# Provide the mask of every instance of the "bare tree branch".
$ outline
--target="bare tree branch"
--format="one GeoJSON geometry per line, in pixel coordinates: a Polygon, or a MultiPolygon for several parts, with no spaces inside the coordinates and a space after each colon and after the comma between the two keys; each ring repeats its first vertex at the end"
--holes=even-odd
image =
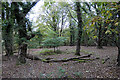
{"type": "Polygon", "coordinates": [[[69,13],[70,13],[71,18],[72,18],[77,22],[78,22],[72,15],[69,9],[67,8],[69,13]]]}

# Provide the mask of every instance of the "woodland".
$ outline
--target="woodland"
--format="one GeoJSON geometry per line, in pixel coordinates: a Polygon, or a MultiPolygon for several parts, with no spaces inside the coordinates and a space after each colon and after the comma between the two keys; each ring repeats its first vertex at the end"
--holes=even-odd
{"type": "Polygon", "coordinates": [[[19,2],[1,2],[2,6],[2,63],[2,75],[0,75],[4,78],[59,78],[113,78],[117,79],[120,78],[120,1],[118,2],[72,2],[67,1],[63,2],[50,1],[46,2],[41,0],[32,1],[28,2],[27,1],[19,2]]]}

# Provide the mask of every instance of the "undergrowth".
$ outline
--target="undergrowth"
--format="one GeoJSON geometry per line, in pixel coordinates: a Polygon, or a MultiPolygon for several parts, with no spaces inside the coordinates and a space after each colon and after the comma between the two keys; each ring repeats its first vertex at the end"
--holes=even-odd
{"type": "Polygon", "coordinates": [[[41,56],[41,54],[44,55],[50,55],[61,54],[63,52],[59,50],[56,50],[56,51],[49,49],[44,49],[38,52],[41,56]]]}
{"type": "MultiPolygon", "coordinates": [[[[44,55],[51,55],[62,54],[66,54],[75,53],[77,51],[75,50],[64,51],[58,50],[55,51],[51,49],[43,49],[43,50],[36,52],[39,53],[41,56],[41,54],[44,55]]],[[[94,54],[94,52],[86,51],[81,49],[80,52],[84,53],[85,54],[94,54]]]]}
{"type": "MultiPolygon", "coordinates": [[[[59,78],[72,78],[72,74],[71,76],[64,68],[60,67],[58,67],[57,72],[58,73],[51,72],[47,74],[43,73],[40,73],[40,78],[48,78],[48,80],[51,78],[54,78],[52,77],[57,76],[59,78]]],[[[80,71],[78,72],[71,72],[74,76],[76,78],[82,78],[83,77],[83,73],[80,71]]]]}

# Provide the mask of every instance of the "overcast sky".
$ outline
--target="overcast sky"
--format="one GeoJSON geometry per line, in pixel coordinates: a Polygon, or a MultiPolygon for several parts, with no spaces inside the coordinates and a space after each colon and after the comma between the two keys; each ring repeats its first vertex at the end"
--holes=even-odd
{"type": "Polygon", "coordinates": [[[31,10],[29,13],[30,14],[26,16],[30,18],[29,19],[33,21],[34,23],[36,21],[36,17],[40,16],[39,15],[39,14],[43,14],[41,6],[44,5],[44,1],[42,0],[40,0],[31,10]]]}

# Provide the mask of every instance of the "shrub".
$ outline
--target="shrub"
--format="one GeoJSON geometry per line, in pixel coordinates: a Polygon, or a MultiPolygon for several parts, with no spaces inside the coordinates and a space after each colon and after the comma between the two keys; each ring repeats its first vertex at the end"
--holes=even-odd
{"type": "Polygon", "coordinates": [[[52,50],[48,49],[44,49],[42,50],[38,53],[45,55],[53,55],[63,53],[59,50],[56,50],[55,52],[52,50]]]}
{"type": "Polygon", "coordinates": [[[66,39],[67,38],[61,37],[57,37],[53,38],[46,38],[43,42],[42,46],[48,46],[46,47],[50,46],[48,47],[54,47],[54,51],[55,53],[55,48],[63,45],[66,39]]]}

